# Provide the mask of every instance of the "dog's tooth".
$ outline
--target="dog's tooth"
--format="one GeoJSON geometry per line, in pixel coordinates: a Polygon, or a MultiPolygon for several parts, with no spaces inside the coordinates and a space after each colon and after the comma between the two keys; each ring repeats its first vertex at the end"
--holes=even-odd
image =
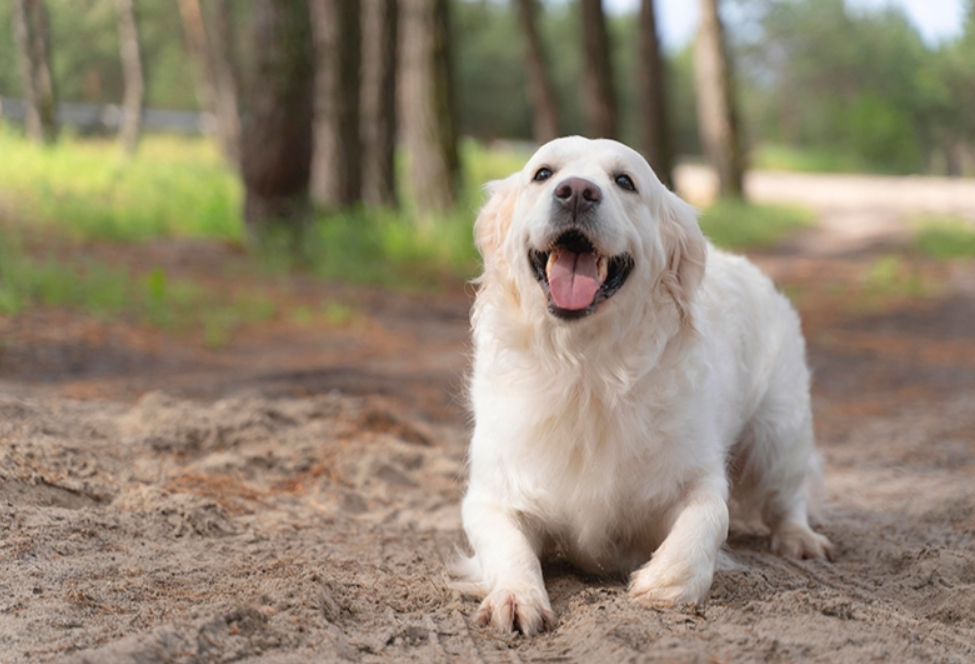
{"type": "Polygon", "coordinates": [[[599,256],[597,263],[598,278],[601,283],[605,281],[608,275],[608,261],[605,257],[599,256]]]}
{"type": "Polygon", "coordinates": [[[558,258],[559,250],[553,248],[549,255],[546,266],[546,274],[548,274],[553,266],[556,262],[558,258]]]}

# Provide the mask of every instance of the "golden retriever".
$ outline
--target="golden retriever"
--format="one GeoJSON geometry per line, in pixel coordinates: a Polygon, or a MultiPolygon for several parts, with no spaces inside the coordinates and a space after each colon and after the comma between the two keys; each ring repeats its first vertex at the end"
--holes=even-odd
{"type": "Polygon", "coordinates": [[[714,249],[702,235],[694,209],[664,187],[640,154],[615,141],[567,137],[543,145],[520,172],[490,186],[491,197],[476,219],[475,238],[485,264],[472,316],[475,356],[470,388],[475,424],[470,450],[470,482],[462,507],[463,525],[475,555],[458,562],[467,587],[483,597],[477,621],[530,635],[552,626],[554,618],[542,575],[541,560],[559,554],[587,573],[631,573],[629,591],[635,601],[652,606],[703,601],[712,582],[719,551],[728,536],[729,504],[745,515],[758,515],[771,532],[772,551],[800,558],[831,557],[832,544],[808,526],[807,491],[816,463],[805,346],[797,313],[761,272],[745,259],[714,249]]]}

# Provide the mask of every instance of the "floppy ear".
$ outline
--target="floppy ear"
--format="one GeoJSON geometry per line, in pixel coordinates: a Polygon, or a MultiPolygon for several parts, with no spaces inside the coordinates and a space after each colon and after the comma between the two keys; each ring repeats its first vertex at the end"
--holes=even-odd
{"type": "Polygon", "coordinates": [[[490,196],[487,202],[482,208],[474,224],[474,231],[475,243],[482,257],[486,270],[495,264],[498,253],[510,227],[517,197],[517,181],[518,173],[501,180],[489,182],[485,187],[490,196]]]}
{"type": "Polygon", "coordinates": [[[664,196],[660,217],[660,232],[665,254],[664,273],[660,282],[676,302],[682,321],[692,324],[691,315],[691,303],[704,278],[707,249],[707,243],[697,221],[697,210],[668,190],[664,196]]]}

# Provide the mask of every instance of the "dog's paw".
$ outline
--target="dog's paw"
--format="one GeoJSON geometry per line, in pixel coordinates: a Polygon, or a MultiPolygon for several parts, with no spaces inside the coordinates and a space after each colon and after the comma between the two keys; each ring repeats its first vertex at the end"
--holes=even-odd
{"type": "Polygon", "coordinates": [[[686,603],[701,604],[705,598],[713,580],[713,569],[693,569],[685,565],[671,566],[666,564],[661,560],[651,560],[651,562],[635,572],[631,578],[629,589],[630,597],[642,605],[652,607],[672,606],[686,603]]]}
{"type": "Polygon", "coordinates": [[[813,531],[807,526],[795,524],[791,524],[783,527],[773,534],[771,542],[771,548],[774,553],[799,559],[824,559],[834,560],[834,547],[828,538],[813,531]]]}
{"type": "Polygon", "coordinates": [[[498,588],[491,592],[483,601],[475,617],[477,624],[485,626],[490,624],[507,634],[516,630],[527,636],[534,635],[551,628],[554,624],[554,614],[545,590],[529,587],[521,588],[498,588]]]}

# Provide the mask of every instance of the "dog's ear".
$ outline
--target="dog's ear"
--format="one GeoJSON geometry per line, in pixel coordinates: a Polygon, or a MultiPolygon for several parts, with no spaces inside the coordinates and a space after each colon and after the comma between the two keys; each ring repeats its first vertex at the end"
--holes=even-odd
{"type": "Polygon", "coordinates": [[[660,214],[660,230],[666,261],[661,283],[675,301],[683,321],[693,324],[691,320],[691,303],[704,278],[707,249],[707,243],[697,221],[697,210],[674,194],[668,191],[665,195],[660,214]]]}
{"type": "Polygon", "coordinates": [[[490,197],[479,213],[474,225],[474,231],[475,243],[481,255],[487,270],[495,263],[497,255],[510,227],[517,197],[517,179],[520,174],[516,173],[502,180],[489,182],[485,187],[490,197]]]}

